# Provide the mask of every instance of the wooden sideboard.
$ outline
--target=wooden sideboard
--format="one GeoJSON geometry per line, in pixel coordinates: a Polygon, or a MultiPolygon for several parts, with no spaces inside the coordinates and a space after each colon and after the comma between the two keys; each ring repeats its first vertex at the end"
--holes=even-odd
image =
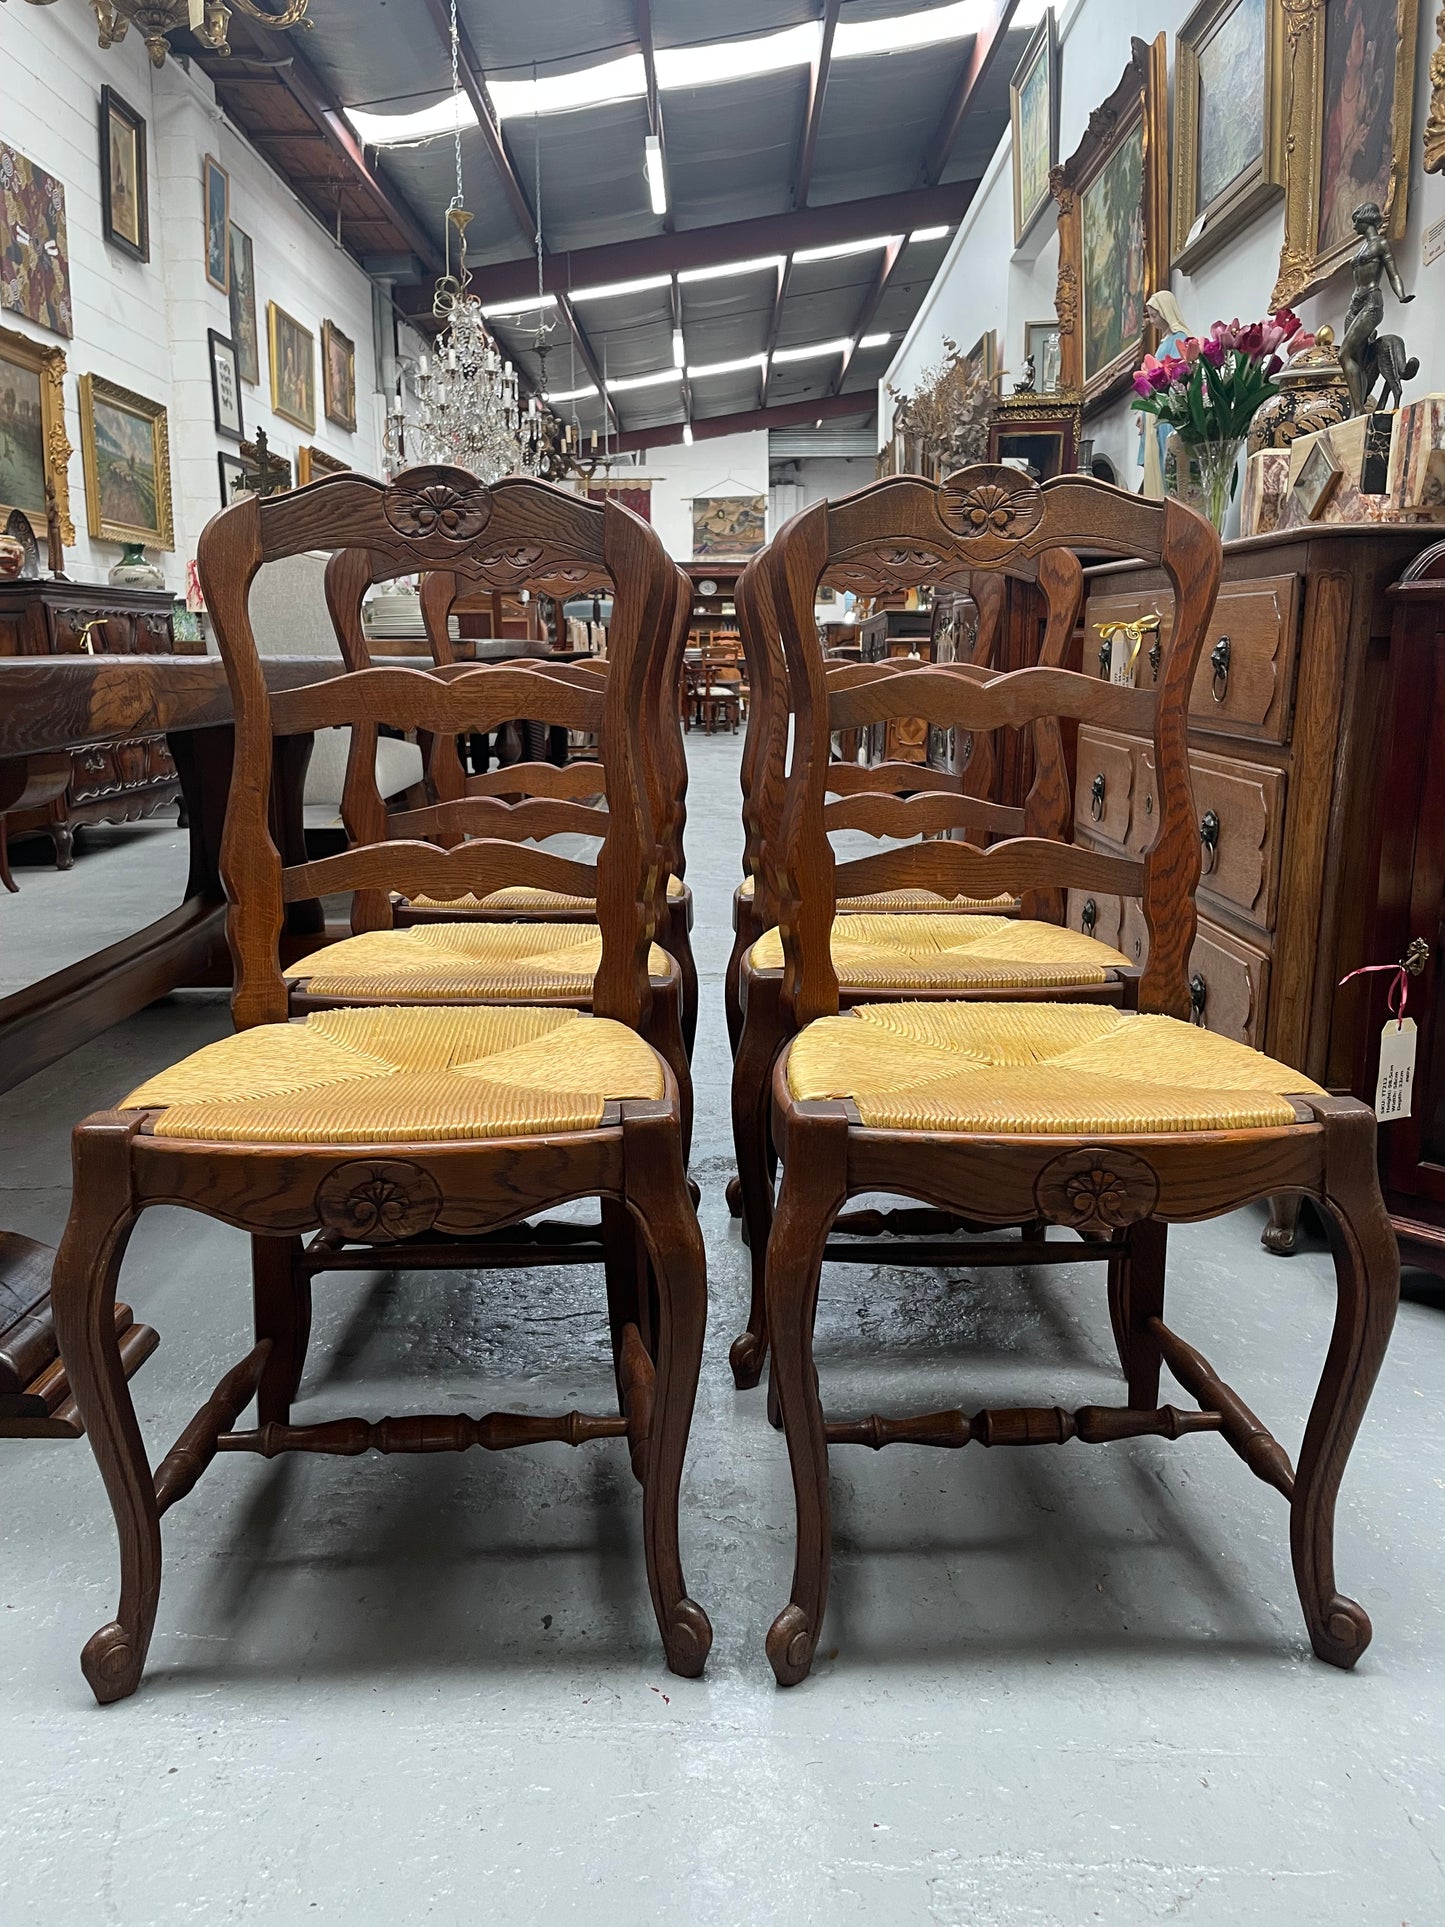
{"type": "MultiPolygon", "coordinates": [[[[0,585],[0,657],[204,654],[204,643],[177,643],[172,626],[173,599],[169,592],[40,579],[0,585]]],[[[135,821],[181,800],[180,778],[163,736],[147,735],[116,742],[95,741],[71,749],[71,767],[63,787],[45,800],[7,812],[4,825],[8,841],[40,833],[51,837],[58,869],[72,865],[75,828],[86,823],[135,821]]]]}

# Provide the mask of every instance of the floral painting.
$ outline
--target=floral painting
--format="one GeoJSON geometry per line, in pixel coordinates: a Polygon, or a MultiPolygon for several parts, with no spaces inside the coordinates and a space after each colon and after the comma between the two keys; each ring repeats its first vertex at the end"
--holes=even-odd
{"type": "Polygon", "coordinates": [[[746,559],[760,552],[766,540],[766,496],[695,497],[692,504],[693,559],[746,559]]]}
{"type": "Polygon", "coordinates": [[[1083,333],[1085,381],[1097,375],[1136,343],[1145,325],[1145,253],[1143,223],[1143,129],[1137,124],[1122,139],[1082,195],[1083,333]]]}
{"type": "Polygon", "coordinates": [[[60,182],[6,145],[0,143],[0,305],[64,337],[71,337],[73,330],[64,188],[60,182]]]}

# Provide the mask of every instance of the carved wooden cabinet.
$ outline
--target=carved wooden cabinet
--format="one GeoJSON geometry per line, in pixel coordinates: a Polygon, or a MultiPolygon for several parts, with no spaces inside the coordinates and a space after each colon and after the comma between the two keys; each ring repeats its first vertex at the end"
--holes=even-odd
{"type": "MultiPolygon", "coordinates": [[[[48,656],[84,653],[142,655],[205,654],[204,643],[177,643],[172,632],[173,600],[169,592],[45,580],[0,584],[0,656],[48,656]]],[[[9,812],[4,822],[9,840],[42,833],[51,837],[59,869],[71,867],[75,831],[78,824],[138,820],[180,800],[180,781],[163,736],[144,736],[125,741],[85,744],[71,751],[71,777],[63,793],[40,807],[9,812]]]]}
{"type": "MultiPolygon", "coordinates": [[[[926,610],[884,609],[857,625],[861,659],[866,662],[917,655],[927,662],[935,659],[933,613],[926,610]]],[[[928,723],[919,718],[901,718],[872,725],[866,733],[866,761],[871,764],[886,761],[925,764],[931,759],[928,723]]]]}
{"type": "MultiPolygon", "coordinates": [[[[1191,699],[1191,761],[1203,867],[1198,894],[1199,930],[1190,965],[1196,1021],[1269,1052],[1337,1091],[1356,1087],[1363,997],[1336,986],[1348,970],[1373,958],[1368,930],[1375,795],[1384,773],[1382,743],[1391,636],[1390,586],[1428,540],[1420,529],[1330,528],[1257,537],[1227,545],[1221,589],[1191,699]]],[[[1081,842],[1105,851],[1139,853],[1152,841],[1157,805],[1148,743],[1084,726],[1078,733],[1075,773],[1075,833],[1081,842]]],[[[1172,604],[1163,572],[1138,565],[1113,565],[1089,571],[1082,668],[1089,673],[1110,673],[1096,625],[1168,613],[1172,604]]],[[[1073,891],[1068,919],[1142,961],[1148,940],[1137,902],[1073,891]]],[[[1147,684],[1159,660],[1146,630],[1132,668],[1136,682],[1147,684]]]]}

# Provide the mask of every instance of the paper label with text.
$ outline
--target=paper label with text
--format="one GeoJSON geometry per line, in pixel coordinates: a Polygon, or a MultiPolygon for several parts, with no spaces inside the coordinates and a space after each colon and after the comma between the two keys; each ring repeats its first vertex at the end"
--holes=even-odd
{"type": "Polygon", "coordinates": [[[1392,1019],[1385,1024],[1381,1037],[1378,1078],[1374,1106],[1378,1121],[1382,1123],[1410,1116],[1417,1041],[1417,1027],[1414,1020],[1407,1017],[1402,1023],[1392,1019]]]}

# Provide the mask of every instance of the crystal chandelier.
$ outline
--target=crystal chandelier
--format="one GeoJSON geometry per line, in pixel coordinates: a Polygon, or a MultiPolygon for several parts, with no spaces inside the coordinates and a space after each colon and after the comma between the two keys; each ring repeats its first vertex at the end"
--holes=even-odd
{"type": "MultiPolygon", "coordinates": [[[[170,51],[168,34],[188,27],[211,52],[229,54],[228,32],[231,15],[238,10],[259,26],[278,31],[311,24],[306,15],[311,0],[288,0],[279,13],[271,13],[249,0],[143,0],[89,0],[99,31],[99,46],[106,50],[122,40],[133,23],[144,39],[153,66],[162,67],[170,51]]],[[[55,0],[28,0],[31,5],[53,5],[55,0]]]]}
{"type": "MultiPolygon", "coordinates": [[[[522,473],[554,478],[565,472],[570,434],[533,396],[522,406],[516,373],[484,324],[480,299],[470,291],[466,231],[473,215],[464,206],[460,119],[454,126],[455,193],[445,216],[445,271],[434,286],[433,317],[444,325],[432,353],[418,356],[411,381],[416,405],[408,413],[402,378],[385,423],[384,451],[389,474],[407,466],[438,464],[462,467],[489,485],[507,474],[522,473]]],[[[459,53],[456,0],[450,10],[453,99],[457,99],[459,53]]]]}

